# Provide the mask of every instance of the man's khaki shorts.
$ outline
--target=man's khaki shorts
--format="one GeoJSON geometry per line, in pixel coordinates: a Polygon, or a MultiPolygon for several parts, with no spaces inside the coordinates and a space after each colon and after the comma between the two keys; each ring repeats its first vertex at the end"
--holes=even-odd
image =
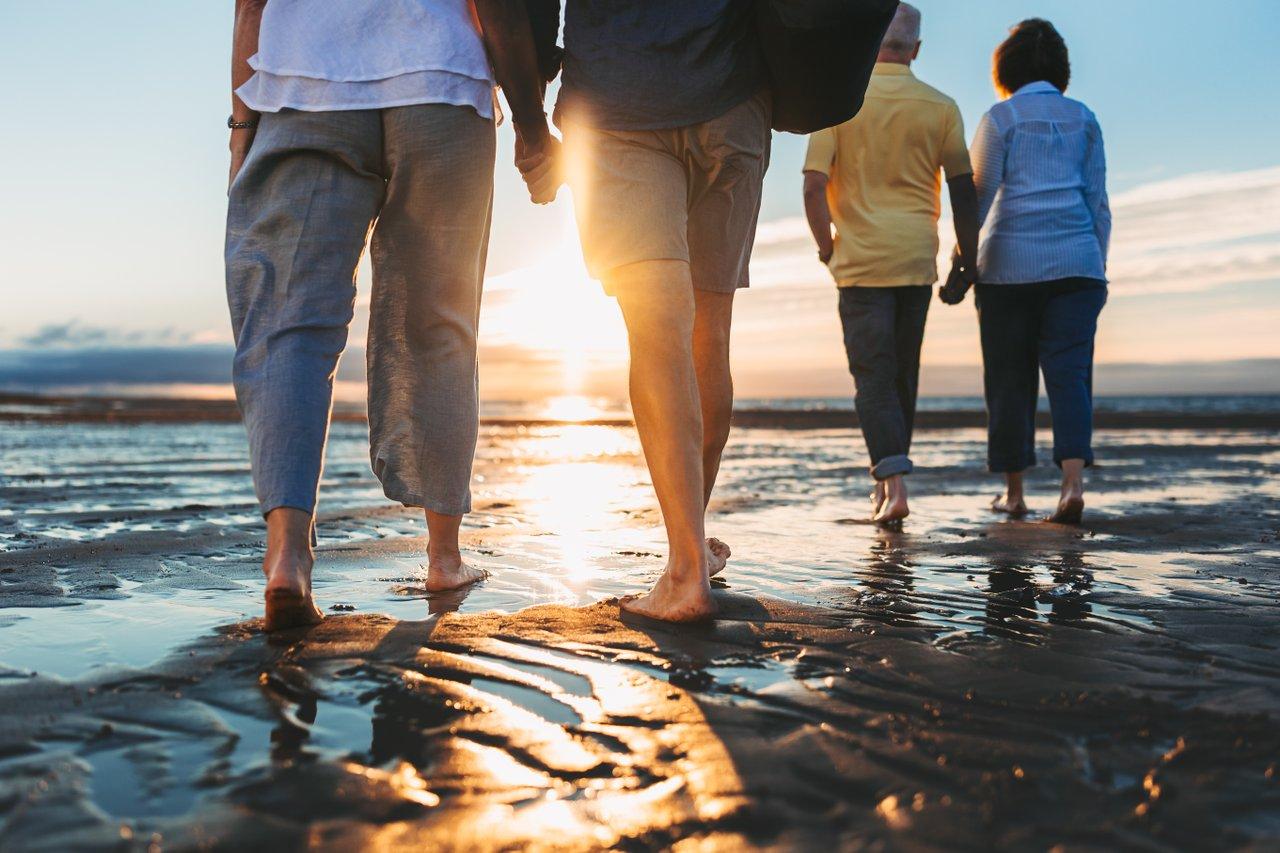
{"type": "Polygon", "coordinates": [[[563,127],[578,226],[587,267],[593,277],[606,280],[611,270],[640,261],[673,259],[689,262],[695,290],[729,293],[748,285],[748,266],[761,204],[762,184],[770,153],[770,99],[766,90],[714,119],[683,128],[639,131],[600,130],[568,121],[563,127]]]}

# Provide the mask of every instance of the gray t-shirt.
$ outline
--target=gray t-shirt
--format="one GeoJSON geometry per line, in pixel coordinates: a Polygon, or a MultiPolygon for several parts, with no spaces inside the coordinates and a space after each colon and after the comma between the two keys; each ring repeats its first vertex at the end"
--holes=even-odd
{"type": "Polygon", "coordinates": [[[557,121],[566,117],[608,130],[646,130],[684,127],[718,117],[753,95],[765,85],[764,63],[755,32],[753,3],[748,0],[567,0],[565,10],[563,84],[556,108],[557,121]]]}

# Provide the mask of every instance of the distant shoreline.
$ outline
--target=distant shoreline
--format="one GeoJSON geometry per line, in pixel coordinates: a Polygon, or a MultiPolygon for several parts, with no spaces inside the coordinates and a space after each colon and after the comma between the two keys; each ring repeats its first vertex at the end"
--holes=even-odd
{"type": "MultiPolygon", "coordinates": [[[[235,423],[241,419],[234,401],[144,397],[61,397],[25,394],[0,394],[0,423],[66,424],[71,423],[133,424],[235,423]]],[[[1161,398],[1152,398],[1153,406],[1150,410],[1109,410],[1101,405],[1094,415],[1097,429],[1280,430],[1280,407],[1273,411],[1180,411],[1158,408],[1161,398]]],[[[813,430],[854,429],[860,425],[856,413],[846,409],[820,408],[809,409],[761,407],[757,404],[734,411],[734,425],[743,428],[813,430]]],[[[957,408],[944,410],[923,410],[917,413],[916,428],[926,430],[982,428],[986,425],[986,413],[978,408],[957,408]]],[[[615,415],[583,420],[514,415],[481,417],[482,424],[545,427],[573,425],[625,427],[633,423],[627,415],[615,415]]],[[[362,409],[352,406],[338,406],[334,412],[334,422],[363,423],[368,419],[362,409]]],[[[1039,412],[1039,425],[1046,428],[1051,423],[1048,411],[1039,412]]]]}

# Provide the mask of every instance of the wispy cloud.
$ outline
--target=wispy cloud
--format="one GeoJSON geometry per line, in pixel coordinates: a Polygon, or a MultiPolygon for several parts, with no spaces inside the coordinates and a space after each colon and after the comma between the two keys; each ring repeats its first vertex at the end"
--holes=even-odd
{"type": "Polygon", "coordinates": [[[20,348],[43,349],[128,348],[179,345],[187,343],[204,343],[180,334],[171,327],[147,330],[124,330],[102,326],[86,324],[77,320],[45,325],[28,334],[17,337],[15,343],[20,348]]]}
{"type": "MultiPolygon", "coordinates": [[[[1148,183],[1112,197],[1115,225],[1109,269],[1113,297],[1204,291],[1226,285],[1280,278],[1280,166],[1252,171],[1199,173],[1148,183]]],[[[805,219],[794,217],[761,224],[753,270],[754,281],[762,286],[791,286],[826,282],[825,272],[816,261],[805,219]]],[[[941,222],[940,266],[954,244],[950,219],[941,222]]]]}

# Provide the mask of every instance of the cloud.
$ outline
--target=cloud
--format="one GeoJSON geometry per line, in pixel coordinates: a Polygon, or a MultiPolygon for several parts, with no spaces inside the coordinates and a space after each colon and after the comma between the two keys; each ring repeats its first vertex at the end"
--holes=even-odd
{"type": "MultiPolygon", "coordinates": [[[[1148,183],[1112,196],[1114,227],[1109,270],[1113,298],[1171,293],[1201,292],[1234,284],[1280,279],[1280,166],[1240,172],[1204,172],[1148,183]]],[[[763,287],[826,283],[826,272],[816,261],[807,225],[802,216],[761,223],[753,265],[753,282],[763,287]]],[[[955,244],[949,218],[940,223],[940,266],[955,244]]]]}
{"type": "Polygon", "coordinates": [[[11,388],[39,388],[53,386],[78,386],[108,383],[121,385],[177,383],[200,384],[223,384],[230,381],[231,350],[226,346],[110,347],[72,347],[64,344],[67,339],[51,334],[41,339],[65,342],[60,345],[36,349],[0,350],[0,386],[11,388]]]}
{"type": "Polygon", "coordinates": [[[64,323],[47,324],[27,334],[16,337],[16,343],[19,348],[45,349],[125,348],[168,346],[179,345],[193,342],[190,337],[181,335],[172,327],[150,330],[125,330],[85,324],[75,319],[64,323]]]}

